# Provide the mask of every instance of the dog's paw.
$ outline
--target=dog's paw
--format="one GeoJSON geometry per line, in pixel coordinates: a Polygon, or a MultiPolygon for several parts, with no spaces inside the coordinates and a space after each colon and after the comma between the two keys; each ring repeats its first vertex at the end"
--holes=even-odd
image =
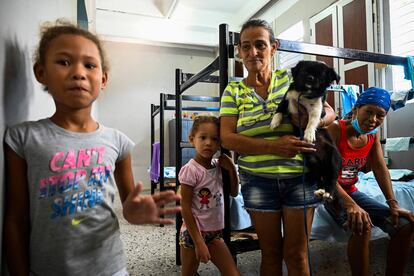
{"type": "Polygon", "coordinates": [[[326,191],[323,195],[323,200],[327,201],[328,202],[332,202],[333,200],[333,198],[331,194],[327,192],[326,191]]]}
{"type": "Polygon", "coordinates": [[[316,134],[315,130],[310,129],[306,129],[304,135],[304,139],[306,142],[313,143],[316,139],[316,134]]]}
{"type": "Polygon", "coordinates": [[[328,202],[332,202],[333,200],[333,198],[331,194],[325,191],[325,189],[319,189],[314,192],[315,197],[324,201],[328,202]]]}
{"type": "Polygon", "coordinates": [[[270,124],[270,128],[273,129],[277,128],[281,123],[283,118],[283,114],[281,113],[276,113],[273,117],[271,122],[270,124]]]}
{"type": "Polygon", "coordinates": [[[323,199],[323,198],[325,194],[325,189],[319,189],[315,191],[314,194],[318,199],[323,199]]]}

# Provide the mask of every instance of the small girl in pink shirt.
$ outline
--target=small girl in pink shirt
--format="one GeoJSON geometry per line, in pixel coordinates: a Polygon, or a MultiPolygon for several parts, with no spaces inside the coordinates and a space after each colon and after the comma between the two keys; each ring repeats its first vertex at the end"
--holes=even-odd
{"type": "Polygon", "coordinates": [[[222,231],[224,224],[223,184],[221,176],[221,168],[228,170],[230,177],[230,192],[232,196],[236,196],[238,192],[238,179],[234,164],[227,155],[221,155],[218,160],[212,160],[213,156],[220,148],[219,131],[219,119],[212,116],[199,116],[195,118],[189,139],[196,149],[196,155],[185,165],[180,169],[179,180],[181,184],[181,201],[183,224],[180,233],[180,238],[182,269],[182,275],[196,275],[200,261],[206,263],[210,260],[216,265],[222,275],[240,275],[231,254],[222,237],[222,231]]]}

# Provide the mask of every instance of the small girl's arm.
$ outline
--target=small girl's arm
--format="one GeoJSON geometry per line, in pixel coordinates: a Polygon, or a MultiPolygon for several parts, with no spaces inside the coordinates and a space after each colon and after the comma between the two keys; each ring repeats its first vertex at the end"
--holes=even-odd
{"type": "Polygon", "coordinates": [[[181,204],[182,210],[181,212],[186,226],[194,243],[197,257],[201,262],[206,263],[211,259],[207,246],[205,243],[197,224],[191,209],[193,194],[193,190],[192,186],[181,183],[181,204]]]}
{"type": "Polygon", "coordinates": [[[6,161],[6,207],[4,223],[4,239],[7,263],[10,275],[29,275],[29,195],[27,179],[27,166],[26,161],[15,153],[9,146],[5,145],[6,161]]]}
{"type": "Polygon", "coordinates": [[[221,167],[228,171],[230,179],[230,195],[234,197],[238,196],[239,188],[239,182],[235,166],[233,162],[230,157],[225,154],[222,154],[219,159],[219,163],[220,167],[221,167]]]}
{"type": "Polygon", "coordinates": [[[175,207],[164,208],[163,206],[168,203],[180,200],[180,196],[176,195],[173,191],[165,191],[145,196],[140,195],[143,186],[140,181],[136,186],[134,184],[131,163],[131,157],[129,154],[127,157],[117,163],[114,174],[119,192],[123,207],[123,214],[125,219],[132,224],[170,224],[175,223],[173,219],[160,218],[160,215],[176,213],[182,209],[179,206],[175,207]]]}

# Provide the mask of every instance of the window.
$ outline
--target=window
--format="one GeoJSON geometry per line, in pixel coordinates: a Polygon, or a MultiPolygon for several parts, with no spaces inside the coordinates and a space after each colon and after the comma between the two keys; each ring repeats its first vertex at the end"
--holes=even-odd
{"type": "MultiPolygon", "coordinates": [[[[403,56],[414,55],[414,0],[391,0],[390,2],[391,46],[391,51],[393,55],[403,56]]],[[[404,79],[404,70],[402,66],[392,66],[393,82],[393,90],[397,91],[400,90],[409,90],[411,87],[411,82],[404,79]]]]}
{"type": "MultiPolygon", "coordinates": [[[[304,59],[304,55],[302,54],[286,52],[278,51],[277,60],[276,64],[277,64],[279,68],[290,68],[294,66],[299,61],[304,59]]],[[[303,42],[304,40],[304,28],[302,20],[278,35],[277,38],[282,39],[294,41],[303,42]]]]}

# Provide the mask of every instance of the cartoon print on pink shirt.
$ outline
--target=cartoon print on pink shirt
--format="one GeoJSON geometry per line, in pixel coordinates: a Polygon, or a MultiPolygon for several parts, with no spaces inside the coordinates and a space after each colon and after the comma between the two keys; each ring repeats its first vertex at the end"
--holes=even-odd
{"type": "MultiPolygon", "coordinates": [[[[53,155],[49,162],[49,167],[51,175],[45,177],[39,181],[39,199],[53,198],[52,211],[51,217],[52,219],[82,212],[87,209],[103,203],[105,198],[109,196],[104,185],[112,173],[112,166],[103,164],[105,149],[104,147],[98,147],[87,149],[79,149],[77,152],[73,150],[66,152],[58,152],[53,155]]],[[[110,200],[114,201],[112,195],[110,200]]]]}
{"type": "Polygon", "coordinates": [[[203,188],[199,191],[198,196],[199,198],[200,196],[200,210],[204,208],[204,206],[206,210],[207,208],[208,210],[210,201],[209,199],[211,196],[211,191],[207,188],[203,188]]]}
{"type": "Polygon", "coordinates": [[[213,197],[216,201],[216,207],[222,206],[223,202],[222,204],[222,194],[220,192],[216,192],[214,196],[213,197]]]}

